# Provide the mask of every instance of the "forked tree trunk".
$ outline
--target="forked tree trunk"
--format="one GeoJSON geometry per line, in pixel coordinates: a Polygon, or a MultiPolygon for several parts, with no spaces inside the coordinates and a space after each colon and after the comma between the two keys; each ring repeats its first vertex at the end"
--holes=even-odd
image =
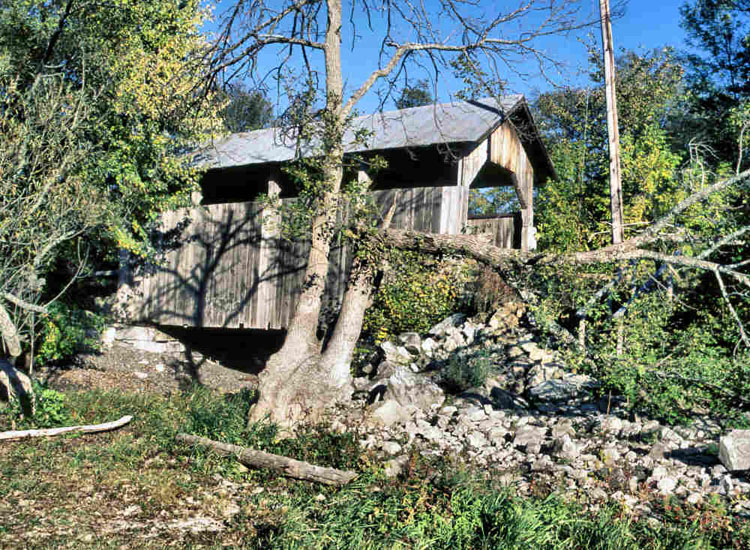
{"type": "Polygon", "coordinates": [[[318,419],[321,401],[336,398],[349,384],[348,370],[345,377],[338,371],[326,371],[321,364],[320,343],[317,332],[329,265],[330,248],[339,207],[338,201],[343,175],[343,136],[345,115],[342,104],[343,92],[340,51],[341,41],[341,0],[329,0],[324,54],[326,70],[326,103],[323,132],[325,136],[324,143],[330,144],[322,151],[323,158],[322,177],[326,189],[316,209],[311,228],[311,246],[301,292],[282,348],[270,358],[259,378],[259,401],[251,408],[248,423],[267,418],[286,428],[302,420],[314,421],[318,419]]]}

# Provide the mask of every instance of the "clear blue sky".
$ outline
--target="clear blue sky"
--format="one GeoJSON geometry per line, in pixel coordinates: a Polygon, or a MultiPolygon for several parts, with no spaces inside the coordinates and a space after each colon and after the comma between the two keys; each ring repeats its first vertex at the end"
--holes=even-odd
{"type": "MultiPolygon", "coordinates": [[[[684,31],[680,27],[679,8],[686,0],[626,0],[624,14],[613,21],[613,35],[616,49],[648,50],[668,46],[678,49],[686,48],[684,31]]],[[[574,85],[588,82],[585,72],[587,60],[584,42],[588,33],[600,47],[599,27],[592,27],[576,36],[552,37],[543,42],[543,49],[564,64],[562,73],[553,77],[557,85],[574,85]]],[[[355,14],[355,20],[359,25],[359,37],[352,51],[347,45],[342,57],[345,85],[349,91],[357,86],[376,68],[379,43],[378,29],[370,33],[363,23],[363,14],[355,14]]],[[[532,97],[540,91],[548,90],[551,86],[543,78],[533,77],[522,80],[515,78],[511,79],[511,92],[520,92],[532,97]]],[[[438,88],[438,98],[445,101],[459,86],[451,76],[441,75],[442,80],[438,88]]],[[[379,98],[371,92],[357,105],[360,112],[371,112],[377,108],[379,98]]],[[[581,0],[581,12],[587,14],[598,14],[598,0],[581,0]]],[[[274,66],[275,55],[262,58],[260,65],[261,70],[267,71],[274,66]]],[[[232,4],[231,0],[221,0],[216,10],[217,15],[232,4]]],[[[507,2],[487,2],[489,6],[518,5],[518,0],[507,2]]],[[[415,80],[426,75],[414,70],[409,77],[415,80]]],[[[213,25],[208,25],[206,30],[213,31],[213,25]]],[[[423,0],[428,3],[432,0],[423,0]]]]}

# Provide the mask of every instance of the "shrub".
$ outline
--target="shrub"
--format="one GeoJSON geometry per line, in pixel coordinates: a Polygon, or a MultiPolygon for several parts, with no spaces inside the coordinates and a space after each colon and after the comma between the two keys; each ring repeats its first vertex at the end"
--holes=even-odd
{"type": "Polygon", "coordinates": [[[483,385],[492,369],[492,365],[489,354],[485,349],[471,354],[461,353],[455,353],[449,358],[448,362],[443,371],[443,381],[453,391],[461,392],[473,387],[477,387],[483,385]]]}
{"type": "Polygon", "coordinates": [[[49,313],[44,317],[39,337],[39,344],[36,354],[36,359],[39,364],[47,364],[65,359],[80,351],[98,348],[99,342],[98,336],[104,328],[105,322],[104,318],[100,315],[58,302],[49,306],[49,313]]]}
{"type": "Polygon", "coordinates": [[[471,276],[467,263],[451,258],[436,259],[432,256],[411,252],[393,250],[388,253],[388,267],[372,305],[368,308],[364,323],[364,334],[379,342],[403,332],[411,331],[423,333],[436,323],[452,313],[467,309],[469,305],[469,297],[465,291],[466,283],[471,276]]]}

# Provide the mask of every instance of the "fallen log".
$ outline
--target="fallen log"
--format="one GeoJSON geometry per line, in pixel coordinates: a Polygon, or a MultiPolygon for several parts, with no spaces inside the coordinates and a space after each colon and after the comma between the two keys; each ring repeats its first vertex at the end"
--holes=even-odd
{"type": "Polygon", "coordinates": [[[0,441],[18,440],[39,437],[49,437],[61,435],[69,433],[85,433],[83,434],[111,431],[126,425],[132,421],[133,416],[125,416],[117,420],[106,423],[91,425],[81,425],[57,428],[24,430],[0,432],[0,441]]]}
{"type": "Polygon", "coordinates": [[[355,472],[342,470],[314,465],[309,463],[270,453],[246,448],[235,445],[219,442],[203,437],[183,433],[179,433],[176,438],[179,442],[195,445],[201,445],[209,448],[223,456],[233,457],[246,466],[259,469],[269,469],[288,477],[301,480],[312,481],[328,485],[340,486],[348,483],[358,476],[355,472]]]}

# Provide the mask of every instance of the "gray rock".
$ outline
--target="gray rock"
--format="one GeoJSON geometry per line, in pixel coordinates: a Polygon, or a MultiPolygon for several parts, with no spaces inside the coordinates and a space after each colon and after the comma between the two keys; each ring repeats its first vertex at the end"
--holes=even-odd
{"type": "Polygon", "coordinates": [[[431,357],[434,352],[438,346],[437,342],[431,338],[425,338],[421,343],[421,351],[426,355],[431,357]]]}
{"type": "Polygon", "coordinates": [[[676,478],[667,476],[659,480],[657,484],[657,488],[662,495],[668,495],[672,494],[677,486],[678,482],[676,478]]]}
{"type": "Polygon", "coordinates": [[[546,428],[526,425],[519,428],[516,433],[513,441],[513,445],[518,448],[525,447],[529,453],[533,454],[538,453],[546,434],[546,428]]]}
{"type": "Polygon", "coordinates": [[[568,460],[575,460],[580,454],[580,450],[577,444],[571,439],[570,435],[566,433],[555,441],[555,455],[560,458],[568,460]]]}
{"type": "Polygon", "coordinates": [[[397,346],[389,341],[385,341],[380,346],[385,356],[386,361],[397,365],[410,364],[414,359],[410,353],[402,346],[397,346]]]}
{"type": "Polygon", "coordinates": [[[371,418],[376,423],[388,427],[392,426],[398,423],[407,421],[410,417],[409,411],[399,403],[393,399],[389,399],[378,405],[371,413],[371,418]]]}
{"type": "Polygon", "coordinates": [[[466,319],[465,314],[457,313],[449,316],[439,323],[434,326],[429,330],[429,334],[433,336],[442,337],[447,329],[458,326],[460,323],[466,319]]]}
{"type": "Polygon", "coordinates": [[[527,374],[527,383],[529,387],[534,387],[539,385],[548,380],[553,380],[562,378],[565,373],[560,368],[541,365],[536,365],[530,369],[527,374]]]}
{"type": "Polygon", "coordinates": [[[615,416],[606,416],[601,420],[600,427],[602,432],[616,436],[619,434],[622,429],[622,420],[615,416]]]}
{"type": "Polygon", "coordinates": [[[474,449],[478,450],[488,446],[489,443],[486,437],[481,432],[476,431],[469,433],[466,439],[469,446],[474,449]]]}
{"type": "Polygon", "coordinates": [[[400,452],[402,448],[400,444],[394,441],[386,441],[382,443],[381,448],[385,453],[391,455],[395,455],[400,452]]]}
{"type": "Polygon", "coordinates": [[[463,411],[462,416],[469,421],[476,422],[481,421],[487,418],[487,414],[483,408],[473,406],[463,411]]]}
{"type": "Polygon", "coordinates": [[[549,379],[541,383],[530,388],[529,393],[532,398],[538,401],[547,402],[557,402],[566,401],[577,398],[598,386],[594,379],[585,375],[566,375],[560,379],[549,379]]]}
{"type": "Polygon", "coordinates": [[[419,354],[421,350],[421,346],[422,342],[420,336],[415,332],[407,332],[399,335],[399,340],[407,351],[414,354],[419,354]]]}
{"type": "Polygon", "coordinates": [[[402,472],[404,468],[408,463],[409,459],[408,455],[402,455],[390,460],[385,463],[385,470],[384,470],[386,477],[391,478],[395,478],[402,472]]]}
{"type": "Polygon", "coordinates": [[[434,406],[438,407],[442,405],[445,399],[444,392],[436,383],[426,376],[417,374],[406,368],[402,367],[389,377],[386,384],[387,388],[387,395],[396,400],[401,406],[413,406],[419,409],[425,410],[429,410],[434,406]]]}
{"type": "Polygon", "coordinates": [[[728,434],[721,437],[719,447],[719,459],[728,471],[739,471],[750,470],[750,430],[734,430],[728,434]]]}

